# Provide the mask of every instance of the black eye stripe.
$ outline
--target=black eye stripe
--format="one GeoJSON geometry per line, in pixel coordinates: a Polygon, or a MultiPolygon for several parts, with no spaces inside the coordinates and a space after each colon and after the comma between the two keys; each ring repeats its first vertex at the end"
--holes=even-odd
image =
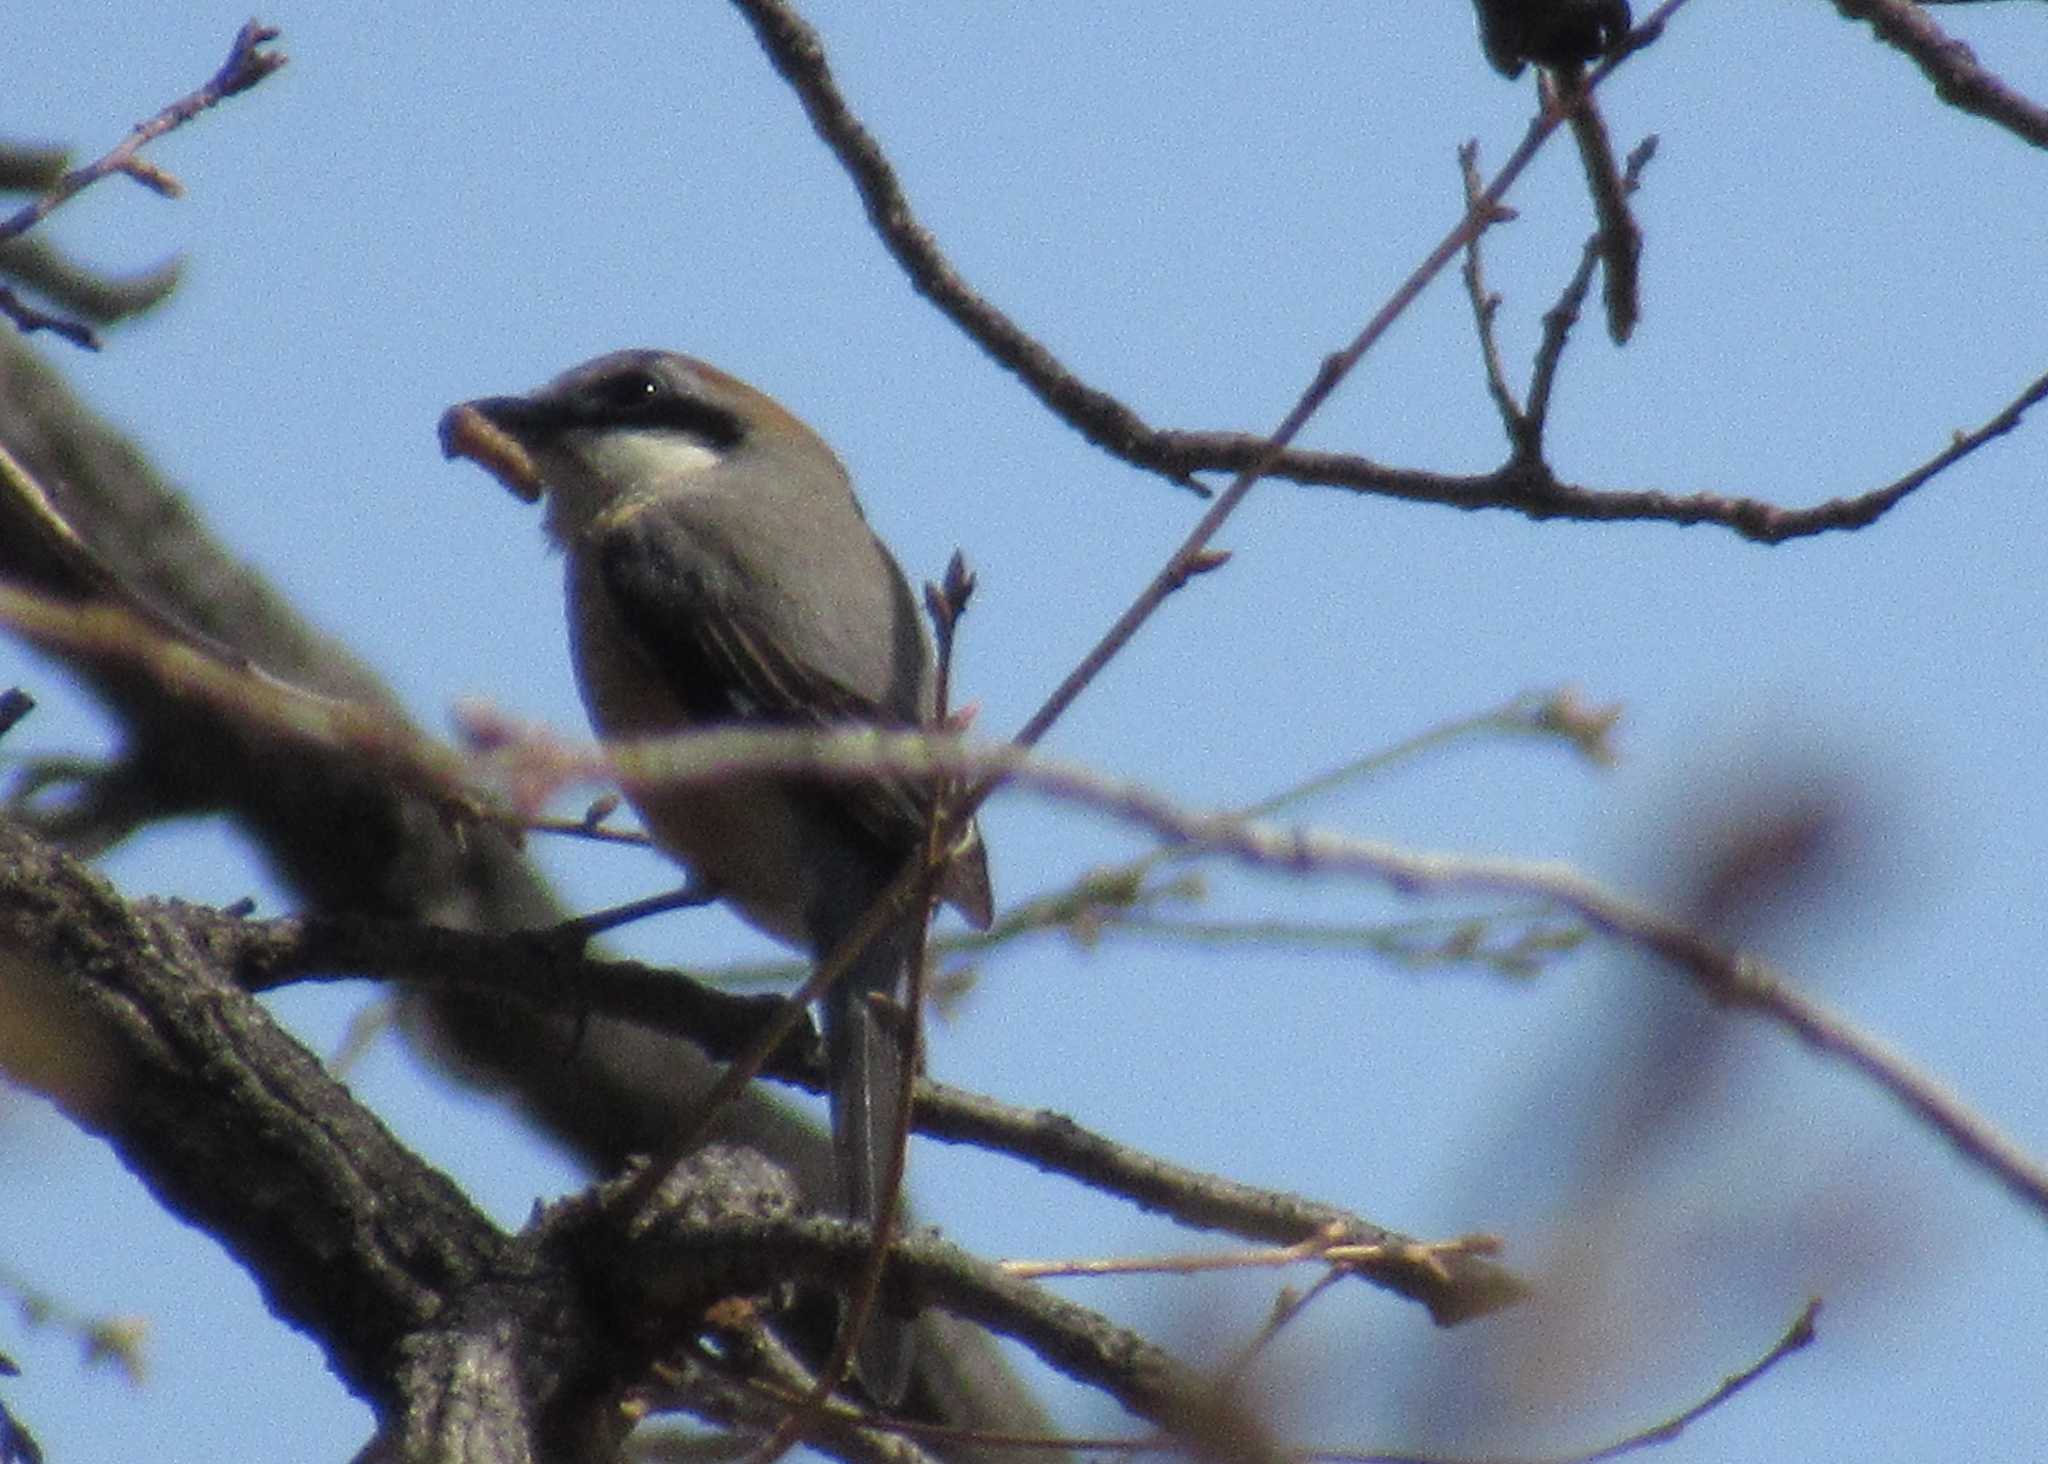
{"type": "Polygon", "coordinates": [[[744,436],[743,424],[735,414],[641,369],[618,372],[585,385],[560,404],[564,427],[615,427],[628,426],[681,431],[719,450],[735,446],[744,436]]]}
{"type": "Polygon", "coordinates": [[[745,433],[739,418],[731,412],[696,398],[666,392],[630,413],[630,419],[650,426],[675,429],[689,434],[718,449],[728,449],[738,444],[745,433]]]}

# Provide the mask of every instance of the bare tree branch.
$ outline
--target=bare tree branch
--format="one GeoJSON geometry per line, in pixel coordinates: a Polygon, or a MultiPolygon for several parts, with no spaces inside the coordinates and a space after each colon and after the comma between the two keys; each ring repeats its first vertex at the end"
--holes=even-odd
{"type": "Polygon", "coordinates": [[[892,774],[979,779],[1078,803],[1136,825],[1181,848],[1224,856],[1256,868],[1363,878],[1407,894],[1483,893],[1553,901],[1599,931],[1675,965],[1715,1002],[1768,1016],[1813,1048],[1858,1070],[2031,1208],[2048,1216],[2048,1169],[1930,1075],[1823,1004],[1792,991],[1766,962],[1726,948],[1691,926],[1619,894],[1567,866],[1413,852],[1382,843],[1268,825],[1229,814],[1191,814],[1142,787],[1041,758],[1015,745],[975,749],[950,738],[881,733],[811,734],[717,732],[613,745],[588,765],[593,774],[608,764],[642,785],[668,778],[710,781],[737,771],[787,770],[850,778],[892,774]]]}
{"type": "Polygon", "coordinates": [[[1834,0],[1836,9],[1848,18],[1868,22],[1879,39],[1904,53],[1918,65],[1944,103],[1994,122],[2037,147],[2048,147],[2048,109],[2018,93],[1980,64],[1970,46],[1949,36],[1912,0],[1834,0]]]}
{"type": "MultiPolygon", "coordinates": [[[[122,174],[166,197],[178,197],[184,186],[172,175],[140,156],[140,149],[226,99],[253,86],[286,63],[285,55],[261,49],[280,33],[253,20],[238,31],[225,62],[204,85],[133,127],[125,140],[91,163],[64,173],[38,197],[0,221],[0,243],[11,241],[28,231],[79,192],[111,175],[122,174]]],[[[0,284],[0,313],[13,320],[21,331],[49,330],[86,349],[98,349],[97,334],[83,322],[49,314],[26,303],[11,289],[0,284]]]]}
{"type": "MultiPolygon", "coordinates": [[[[375,978],[491,991],[545,1010],[576,1007],[687,1039],[715,1059],[738,1059],[783,1005],[781,997],[734,996],[702,986],[681,973],[628,962],[567,957],[546,940],[444,930],[403,922],[350,918],[247,920],[175,902],[155,909],[248,991],[260,992],[323,976],[375,978]]],[[[1485,1314],[1521,1295],[1522,1285],[1505,1271],[1480,1258],[1441,1261],[1424,1255],[1430,1246],[1331,1206],[1193,1171],[1127,1148],[1055,1114],[1018,1109],[926,1079],[916,1085],[915,1128],[936,1138],[1005,1152],[1194,1226],[1287,1245],[1334,1229],[1351,1243],[1381,1246],[1389,1255],[1355,1268],[1371,1280],[1427,1306],[1445,1324],[1485,1314]]],[[[825,1075],[815,1034],[807,1029],[776,1047],[762,1073],[822,1093],[825,1075]]]]}
{"type": "Polygon", "coordinates": [[[123,174],[166,196],[177,197],[184,189],[173,176],[139,158],[139,149],[234,95],[250,88],[287,63],[285,55],[261,49],[280,33],[253,20],[238,30],[226,60],[206,83],[133,127],[126,139],[93,162],[67,172],[40,196],[0,222],[0,241],[22,235],[79,192],[113,174],[123,174]]]}
{"type": "MultiPolygon", "coordinates": [[[[574,780],[716,781],[740,771],[780,771],[852,778],[891,774],[970,780],[979,791],[1005,784],[1084,804],[1150,830],[1171,843],[1267,867],[1360,876],[1406,893],[1488,893],[1553,900],[1599,930],[1673,962],[1717,1001],[1770,1015],[1812,1046],[1855,1066],[2034,1208],[2048,1215],[2048,1171],[1930,1077],[1840,1017],[1784,988],[1763,963],[1722,948],[1687,924],[1628,901],[1567,868],[1422,854],[1373,843],[1266,826],[1234,816],[1189,814],[1142,788],[1034,757],[1021,745],[972,749],[953,737],[873,732],[801,733],[727,730],[580,749],[557,738],[544,739],[545,795],[574,780]]],[[[723,1103],[798,1019],[809,986],[790,997],[743,1061],[720,1078],[713,1092],[723,1103]]],[[[230,704],[238,698],[230,673],[207,673],[225,688],[216,695],[230,704]]],[[[387,779],[402,768],[387,754],[381,770],[387,779]]],[[[919,872],[913,864],[898,883],[907,889],[919,872]]],[[[296,737],[308,734],[294,722],[280,725],[296,737]]],[[[1230,506],[1227,494],[1210,512],[1230,506]]],[[[2033,393],[2048,394],[2048,378],[2033,393]]]]}
{"type": "MultiPolygon", "coordinates": [[[[836,87],[818,34],[784,0],[734,0],[778,70],[797,93],[815,128],[852,178],[876,230],[913,285],[1052,410],[1097,446],[1137,466],[1184,484],[1209,471],[1241,474],[1260,464],[1262,475],[1310,486],[1339,487],[1463,509],[1505,509],[1539,520],[1640,521],[1719,525],[1762,544],[1869,526],[1919,486],[1966,454],[1946,453],[1891,486],[1802,508],[1785,508],[1762,498],[1724,491],[1678,494],[1655,490],[1597,490],[1561,481],[1547,464],[1514,461],[1487,475],[1455,475],[1392,467],[1355,454],[1273,449],[1272,440],[1240,433],[1155,428],[1115,397],[1080,380],[1039,342],[968,286],[915,216],[887,158],[836,87]]],[[[1589,89],[1658,36],[1679,5],[1668,0],[1586,79],[1589,89]]],[[[1561,116],[1547,107],[1532,123],[1524,148],[1553,131],[1561,116]]],[[[2039,397],[2021,397],[2020,410],[2039,397]]],[[[1883,0],[1904,14],[1911,8],[1883,0]]],[[[1985,437],[2011,430],[2010,422],[1985,437]]]]}
{"type": "MultiPolygon", "coordinates": [[[[628,1184],[558,1206],[526,1237],[503,1236],[441,1175],[415,1159],[229,976],[227,926],[172,903],[129,908],[103,880],[17,827],[0,821],[0,1005],[18,1019],[0,1025],[0,1068],[55,1099],[75,1121],[106,1138],[172,1210],[228,1243],[278,1313],[319,1341],[342,1379],[377,1409],[395,1457],[485,1461],[611,1458],[631,1419],[620,1398],[655,1359],[701,1328],[706,1308],[730,1295],[770,1295],[794,1279],[848,1286],[869,1262],[868,1230],[838,1221],[788,1217],[794,1193],[724,1195],[715,1173],[690,1172],[623,1235],[618,1197],[628,1184]]],[[[1249,1417],[1161,1350],[1093,1313],[932,1238],[914,1235],[889,1250],[890,1284],[1026,1343],[1053,1365],[1108,1393],[1151,1423],[1224,1458],[1280,1464],[1284,1456],[1249,1417]]]]}
{"type": "MultiPolygon", "coordinates": [[[[402,1437],[398,1457],[476,1460],[607,1457],[628,1417],[604,1397],[600,1364],[620,1369],[613,1390],[639,1374],[633,1352],[698,1326],[705,1307],[722,1296],[770,1293],[793,1278],[847,1285],[867,1262],[867,1231],[832,1219],[733,1218],[695,1174],[676,1193],[683,1207],[625,1245],[611,1232],[617,1210],[603,1195],[557,1207],[528,1242],[502,1236],[442,1177],[413,1159],[248,997],[227,983],[215,942],[187,940],[187,912],[170,905],[132,912],[97,878],[16,828],[0,826],[0,996],[50,1022],[77,1023],[61,1045],[66,1063],[39,1058],[18,1024],[9,1024],[7,1070],[57,1097],[75,1119],[107,1137],[175,1210],[231,1243],[278,1311],[320,1341],[343,1376],[402,1437]]],[[[890,1253],[891,1283],[1013,1337],[1174,1436],[1196,1439],[1220,1457],[1279,1463],[1283,1456],[1245,1415],[1162,1351],[1090,1312],[937,1240],[906,1237],[890,1253]]]]}

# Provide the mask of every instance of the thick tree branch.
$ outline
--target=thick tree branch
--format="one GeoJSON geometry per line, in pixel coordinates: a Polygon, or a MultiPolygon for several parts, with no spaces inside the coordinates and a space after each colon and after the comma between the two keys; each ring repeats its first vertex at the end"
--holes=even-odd
{"type": "MultiPolygon", "coordinates": [[[[441,1175],[412,1156],[252,999],[232,985],[175,920],[127,907],[103,881],[16,826],[0,821],[0,999],[10,1014],[1,1040],[8,1074],[47,1093],[79,1124],[103,1137],[170,1210],[220,1239],[256,1281],[273,1311],[317,1340],[342,1380],[387,1418],[425,1400],[400,1396],[396,1375],[399,1358],[424,1335],[449,1331],[449,1299],[485,1282],[501,1291],[539,1280],[514,1257],[504,1237],[441,1175]]],[[[471,1400],[492,1413],[521,1412],[547,1401],[532,1363],[561,1364],[561,1354],[527,1330],[534,1357],[510,1375],[511,1392],[471,1400]]],[[[520,1312],[497,1312],[501,1327],[520,1312]]]]}
{"type": "MultiPolygon", "coordinates": [[[[567,957],[546,939],[483,935],[360,918],[248,920],[173,901],[153,908],[248,991],[264,991],[324,974],[463,986],[550,1009],[583,1010],[646,1026],[691,1042],[718,1060],[738,1059],[783,1005],[779,998],[734,996],[702,986],[679,973],[626,962],[567,957]]],[[[1439,1257],[1431,1247],[1339,1208],[1190,1170],[1116,1143],[1057,1114],[1019,1109],[984,1096],[925,1080],[918,1083],[914,1118],[917,1131],[951,1142],[982,1145],[1125,1198],[1189,1225],[1286,1245],[1335,1230],[1351,1243],[1381,1247],[1386,1255],[1353,1268],[1370,1281],[1426,1305],[1438,1322],[1448,1324],[1482,1315],[1518,1298],[1525,1289],[1509,1272],[1477,1256],[1439,1257]]],[[[763,1074],[822,1093],[825,1073],[815,1035],[806,1029],[763,1065],[763,1074]]]]}
{"type": "MultiPolygon", "coordinates": [[[[708,1308],[731,1296],[768,1296],[805,1279],[845,1289],[867,1263],[870,1239],[861,1226],[792,1216],[793,1192],[713,1152],[665,1191],[665,1202],[630,1240],[617,1234],[617,1207],[603,1194],[563,1204],[520,1239],[499,1233],[445,1178],[413,1157],[246,994],[219,963],[235,951],[221,928],[176,905],[127,906],[102,880],[17,826],[0,822],[0,1003],[10,1014],[0,1046],[6,1072],[52,1096],[78,1123],[103,1136],[173,1211],[221,1238],[258,1282],[273,1309],[317,1340],[344,1379],[379,1410],[393,1457],[483,1461],[610,1458],[630,1422],[619,1391],[659,1356],[701,1328],[708,1308]]],[[[1224,1457],[1278,1462],[1282,1455],[1249,1418],[1162,1351],[1093,1313],[933,1239],[904,1238],[890,1252],[891,1285],[1018,1340],[1165,1431],[1224,1457]]]]}

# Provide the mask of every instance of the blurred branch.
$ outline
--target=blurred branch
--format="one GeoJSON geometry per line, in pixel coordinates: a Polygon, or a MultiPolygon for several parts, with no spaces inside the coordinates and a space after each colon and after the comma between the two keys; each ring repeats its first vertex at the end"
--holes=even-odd
{"type": "Polygon", "coordinates": [[[0,275],[8,276],[73,314],[99,324],[108,324],[146,311],[166,300],[182,276],[182,265],[174,259],[147,270],[125,275],[108,275],[77,264],[40,238],[0,241],[0,275]]]}
{"type": "Polygon", "coordinates": [[[48,331],[84,349],[97,350],[99,346],[97,335],[90,327],[76,320],[43,311],[26,301],[9,286],[0,283],[0,315],[12,320],[22,334],[48,331]]]}
{"type": "MultiPolygon", "coordinates": [[[[1587,1451],[1528,1458],[1524,1460],[1495,1456],[1484,1464],[1595,1464],[1671,1442],[1692,1424],[1723,1406],[1794,1354],[1805,1349],[1817,1338],[1815,1323],[1822,1303],[1810,1299],[1789,1327],[1761,1357],[1725,1379],[1711,1393],[1678,1414],[1637,1431],[1613,1443],[1587,1451]]],[[[1299,1455],[1304,1464],[1465,1464],[1455,1456],[1398,1454],[1309,1449],[1299,1455]]]]}
{"type": "Polygon", "coordinates": [[[55,185],[67,170],[70,157],[69,149],[61,146],[14,142],[0,143],[0,190],[12,192],[41,192],[55,185]]]}
{"type": "Polygon", "coordinates": [[[136,1316],[90,1314],[31,1282],[11,1267],[0,1263],[0,1291],[8,1294],[24,1323],[31,1327],[54,1327],[71,1334],[78,1341],[86,1366],[110,1364],[131,1384],[142,1384],[148,1369],[143,1345],[148,1331],[148,1321],[136,1316]]]}
{"type": "MultiPolygon", "coordinates": [[[[1369,950],[1407,961],[1482,960],[1513,976],[1527,974],[1526,959],[1543,950],[1567,948],[1579,938],[1571,932],[1528,933],[1497,953],[1485,948],[1486,925],[1499,920],[1536,920],[1541,912],[1512,911],[1364,926],[1278,926],[1169,920],[1154,913],[1167,902],[1199,898],[1199,885],[1186,874],[1155,882],[1154,871],[1194,862],[1199,852],[1164,844],[1121,864],[1089,870],[1063,888],[1018,903],[1002,911],[990,930],[949,934],[934,940],[933,949],[944,954],[980,954],[1040,931],[1060,930],[1085,943],[1110,930],[1193,941],[1308,945],[1369,950]]],[[[1561,741],[1598,766],[1616,760],[1610,739],[1620,708],[1588,706],[1571,686],[1519,695],[1500,705],[1437,724],[1400,741],[1320,772],[1234,811],[1242,819],[1263,819],[1321,798],[1467,739],[1508,735],[1561,741]]],[[[774,974],[786,980],[790,966],[779,962],[774,974]]]]}
{"type": "Polygon", "coordinates": [[[612,745],[602,757],[594,749],[579,776],[609,776],[612,767],[633,782],[712,781],[744,769],[855,778],[882,774],[980,779],[1079,804],[1147,830],[1174,845],[1285,873],[1347,876],[1412,894],[1482,893],[1552,901],[1600,931],[1677,966],[1714,1002],[1771,1017],[1813,1048],[1860,1071],[2031,1208],[2048,1216],[2048,1170],[1928,1074],[1817,1001],[1789,990],[1766,962],[1720,945],[1694,927],[1616,893],[1568,866],[1414,852],[1383,843],[1182,810],[1146,788],[1032,755],[1017,746],[971,747],[951,738],[882,733],[812,734],[719,732],[612,745]]]}
{"type": "MultiPolygon", "coordinates": [[[[536,753],[522,748],[511,724],[472,712],[472,727],[486,727],[521,798],[549,796],[573,781],[716,782],[743,772],[779,772],[855,779],[886,774],[969,780],[984,788],[1006,783],[1094,809],[1144,828],[1174,845],[1284,872],[1336,874],[1378,882],[1406,894],[1485,893],[1554,901],[1598,930],[1671,961],[1717,1002],[1770,1015],[1815,1049],[1853,1065],[2032,1207],[2048,1215],[2048,1172],[1934,1080],[1845,1019],[1785,988],[1765,964],[1713,941],[1692,926],[1625,899],[1568,867],[1417,853],[1379,843],[1266,825],[1229,814],[1191,814],[1137,785],[1035,757],[1016,744],[973,748],[952,737],[865,731],[818,733],[723,730],[593,748],[541,733],[536,753]],[[519,766],[523,757],[538,759],[539,771],[519,766]]],[[[383,782],[427,788],[446,777],[444,755],[430,749],[423,760],[411,763],[411,744],[374,733],[366,743],[352,734],[353,711],[342,721],[343,753],[375,749],[383,782]]],[[[177,666],[198,666],[225,703],[238,699],[233,673],[186,657],[177,666]]],[[[279,716],[278,728],[316,743],[329,729],[324,721],[279,716]]],[[[121,621],[115,635],[94,619],[81,620],[94,642],[134,637],[141,622],[121,621]]],[[[32,607],[0,590],[0,610],[17,617],[32,607]]],[[[252,695],[240,710],[260,724],[265,700],[252,695]]],[[[37,628],[37,636],[62,638],[62,624],[37,628]]],[[[784,1000],[780,1023],[793,1022],[792,1000],[784,1000]]],[[[729,1071],[720,1086],[740,1081],[729,1071]]]]}
{"type": "MultiPolygon", "coordinates": [[[[1913,0],[1833,0],[1838,11],[1847,18],[1867,22],[1879,39],[1903,53],[1917,64],[1944,103],[2000,125],[2036,147],[2048,147],[2048,109],[2018,93],[1980,64],[1970,46],[1949,36],[1913,0]]],[[[1956,0],[1932,0],[1936,3],[1952,3],[1956,0]]]]}
{"type": "Polygon", "coordinates": [[[1266,949],[1373,954],[1414,970],[1451,966],[1477,966],[1513,980],[1532,979],[1547,960],[1580,948],[1588,933],[1576,923],[1544,918],[1550,911],[1509,910],[1377,924],[1321,924],[1281,921],[1201,921],[1137,915],[1104,918],[1102,927],[1146,938],[1208,948],[1254,945],[1266,949]],[[1516,922],[1528,922],[1512,931],[1501,929],[1516,922]]]}
{"type": "MultiPolygon", "coordinates": [[[[40,1446],[27,1426],[8,1410],[4,1402],[0,1402],[0,1464],[43,1464],[44,1456],[40,1446]]],[[[19,1376],[20,1369],[6,1354],[0,1354],[0,1378],[19,1376]]]]}
{"type": "MultiPolygon", "coordinates": [[[[178,197],[184,186],[172,175],[140,156],[140,149],[228,98],[250,88],[286,63],[285,55],[261,49],[280,33],[251,20],[238,31],[226,60],[206,83],[132,128],[127,138],[92,163],[64,172],[38,197],[0,221],[0,244],[19,238],[79,192],[118,173],[166,197],[178,197]]],[[[11,289],[0,285],[0,313],[10,317],[24,333],[46,328],[90,350],[99,347],[95,333],[81,322],[47,314],[21,300],[11,289]]],[[[15,176],[33,175],[34,166],[49,156],[18,158],[15,176]]]]}

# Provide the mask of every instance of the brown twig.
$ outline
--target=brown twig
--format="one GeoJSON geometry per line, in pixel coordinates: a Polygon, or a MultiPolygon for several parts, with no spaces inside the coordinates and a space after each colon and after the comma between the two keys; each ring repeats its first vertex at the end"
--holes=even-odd
{"type": "MultiPolygon", "coordinates": [[[[1462,277],[1472,309],[1488,391],[1511,435],[1524,415],[1507,378],[1495,327],[1502,298],[1486,288],[1481,249],[1482,235],[1476,234],[1467,242],[1462,277]]],[[[1469,140],[1460,146],[1457,154],[1467,208],[1475,207],[1485,188],[1477,164],[1478,142],[1469,140]]]]}
{"type": "Polygon", "coordinates": [[[107,274],[76,263],[39,236],[0,241],[0,274],[87,323],[107,324],[147,311],[167,299],[180,281],[183,266],[175,259],[126,275],[107,274]]]}
{"type": "Polygon", "coordinates": [[[783,0],[733,0],[777,70],[794,89],[814,127],[854,182],[873,227],[914,285],[994,359],[1018,377],[1048,408],[1100,447],[1122,456],[1135,452],[1152,431],[1133,411],[1109,394],[1087,385],[1062,365],[1055,355],[966,283],[916,217],[886,154],[852,111],[831,74],[822,42],[814,29],[783,0]]]}
{"type": "Polygon", "coordinates": [[[281,33],[252,20],[238,30],[226,61],[205,84],[133,127],[126,139],[93,162],[64,173],[51,188],[0,223],[0,241],[23,234],[80,191],[116,173],[124,174],[165,196],[177,197],[184,190],[175,178],[138,157],[139,149],[230,97],[253,86],[286,63],[285,55],[260,49],[281,33]]]}
{"type": "MultiPolygon", "coordinates": [[[[1539,520],[1652,521],[1682,525],[1715,524],[1761,544],[1865,527],[1890,510],[1910,490],[1883,489],[1804,508],[1785,508],[1759,497],[1727,492],[1605,491],[1560,482],[1546,466],[1512,461],[1488,475],[1455,475],[1392,467],[1355,454],[1273,449],[1270,439],[1238,433],[1155,428],[1110,394],[1079,379],[1044,346],[968,285],[918,221],[887,158],[836,88],[817,33],[781,0],[734,0],[776,67],[797,93],[815,129],[849,174],[881,239],[915,287],[1052,410],[1097,446],[1140,468],[1188,485],[1201,473],[1239,473],[1263,463],[1263,475],[1309,486],[1339,487],[1463,509],[1505,509],[1539,520]]],[[[1656,40],[1683,0],[1667,0],[1587,77],[1587,88],[1596,87],[1619,63],[1656,40]]],[[[1556,119],[1538,119],[1546,136],[1556,119]]]]}
{"type": "MultiPolygon", "coordinates": [[[[125,139],[95,161],[63,173],[47,190],[0,222],[0,242],[22,236],[82,190],[119,173],[166,197],[180,197],[184,187],[175,177],[140,155],[140,149],[228,98],[250,88],[286,63],[285,55],[261,49],[280,32],[251,19],[238,30],[226,60],[206,83],[133,127],[125,139]]],[[[29,306],[5,286],[0,286],[0,310],[25,332],[46,328],[87,349],[98,349],[97,335],[84,323],[53,316],[29,306]]]]}
{"type": "Polygon", "coordinates": [[[2018,93],[1980,64],[1970,46],[1949,36],[1918,5],[1905,0],[1833,0],[1838,11],[1847,18],[1867,22],[1880,40],[1904,53],[1918,65],[1944,103],[1993,122],[2038,147],[2048,147],[2048,109],[2018,93]]]}
{"type": "MultiPolygon", "coordinates": [[[[1517,452],[1525,452],[1531,462],[1541,458],[1541,444],[1555,383],[1572,327],[1578,320],[1596,263],[1607,261],[1609,270],[1613,268],[1609,254],[1611,242],[1605,225],[1586,240],[1580,263],[1553,306],[1543,316],[1543,331],[1533,362],[1526,419],[1510,428],[1510,439],[1517,452]]],[[[1616,185],[1625,196],[1636,191],[1642,174],[1656,153],[1655,136],[1645,139],[1631,153],[1616,185]]]]}

